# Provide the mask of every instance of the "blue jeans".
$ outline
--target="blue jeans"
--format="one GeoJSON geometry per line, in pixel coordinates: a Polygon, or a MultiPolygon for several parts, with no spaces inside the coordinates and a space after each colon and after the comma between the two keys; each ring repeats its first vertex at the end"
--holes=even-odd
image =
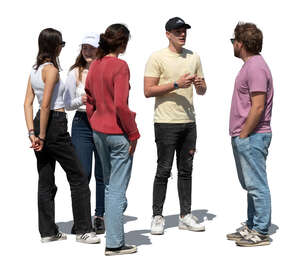
{"type": "Polygon", "coordinates": [[[105,186],[105,215],[106,237],[106,248],[116,248],[125,245],[123,214],[127,206],[126,192],[131,175],[132,163],[133,158],[129,153],[129,140],[123,135],[115,135],[105,134],[94,131],[93,133],[94,141],[102,163],[105,186]]]}
{"type": "Polygon", "coordinates": [[[267,180],[266,165],[266,159],[268,154],[268,150],[272,137],[272,133],[255,133],[246,138],[232,137],[232,146],[239,180],[243,189],[247,190],[248,213],[247,226],[251,229],[253,229],[260,233],[265,235],[268,234],[268,230],[271,222],[271,199],[270,192],[267,180]]]}
{"type": "Polygon", "coordinates": [[[96,183],[96,204],[95,215],[103,217],[105,209],[104,198],[104,193],[105,187],[103,179],[102,168],[101,162],[96,149],[93,138],[93,131],[90,126],[86,113],[77,111],[73,119],[72,128],[72,142],[76,150],[76,152],[84,170],[89,182],[91,178],[92,168],[92,158],[94,153],[95,167],[94,172],[96,183]]]}

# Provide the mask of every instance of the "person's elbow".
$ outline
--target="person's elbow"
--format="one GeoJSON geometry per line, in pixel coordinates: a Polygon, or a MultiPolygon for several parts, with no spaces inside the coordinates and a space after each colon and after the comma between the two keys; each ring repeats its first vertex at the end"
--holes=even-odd
{"type": "Polygon", "coordinates": [[[151,87],[145,87],[144,90],[144,96],[147,98],[149,98],[153,96],[151,93],[151,87]]]}
{"type": "Polygon", "coordinates": [[[31,102],[29,102],[25,100],[24,105],[24,110],[28,109],[33,107],[33,103],[31,102]]]}
{"type": "Polygon", "coordinates": [[[260,115],[261,114],[263,113],[265,108],[264,105],[261,105],[257,107],[257,111],[260,115]]]}
{"type": "Polygon", "coordinates": [[[41,110],[48,111],[50,110],[50,103],[42,103],[40,107],[41,110]]]}
{"type": "Polygon", "coordinates": [[[254,110],[256,114],[260,116],[264,112],[265,108],[264,104],[255,104],[253,107],[254,110]]]}
{"type": "Polygon", "coordinates": [[[126,114],[129,113],[129,109],[127,105],[128,104],[118,103],[115,105],[116,113],[117,117],[122,118],[125,116],[126,118],[126,114]]]}

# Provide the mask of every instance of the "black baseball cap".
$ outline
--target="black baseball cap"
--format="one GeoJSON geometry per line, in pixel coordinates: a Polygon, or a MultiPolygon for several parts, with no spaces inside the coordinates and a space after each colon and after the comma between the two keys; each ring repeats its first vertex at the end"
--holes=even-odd
{"type": "Polygon", "coordinates": [[[185,23],[184,20],[178,17],[174,17],[174,18],[169,19],[166,24],[165,27],[166,31],[171,31],[171,30],[180,28],[185,27],[186,29],[190,29],[191,27],[190,25],[185,23]]]}

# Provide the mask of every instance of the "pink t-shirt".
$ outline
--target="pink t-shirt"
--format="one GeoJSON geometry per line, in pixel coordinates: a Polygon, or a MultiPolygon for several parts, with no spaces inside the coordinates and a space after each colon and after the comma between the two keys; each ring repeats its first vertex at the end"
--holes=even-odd
{"type": "Polygon", "coordinates": [[[269,68],[265,61],[261,55],[256,55],[251,57],[245,62],[236,78],[232,100],[230,116],[230,124],[229,131],[231,136],[237,136],[239,135],[251,109],[251,92],[266,92],[266,99],[265,108],[260,120],[257,126],[253,132],[258,133],[262,133],[271,132],[271,128],[270,124],[272,111],[273,89],[273,85],[272,76],[269,68]]]}

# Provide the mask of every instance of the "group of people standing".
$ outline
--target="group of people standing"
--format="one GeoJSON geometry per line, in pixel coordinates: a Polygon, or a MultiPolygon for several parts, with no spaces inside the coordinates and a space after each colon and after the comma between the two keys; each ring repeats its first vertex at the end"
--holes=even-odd
{"type": "MultiPolygon", "coordinates": [[[[29,78],[24,106],[26,122],[31,143],[36,156],[39,176],[38,190],[39,229],[42,242],[47,242],[66,239],[67,235],[59,231],[54,218],[54,200],[57,189],[54,176],[56,160],[66,173],[70,185],[74,223],[71,233],[76,234],[76,241],[89,244],[100,243],[99,234],[106,232],[106,244],[105,255],[117,255],[137,252],[136,246],[125,244],[123,221],[123,214],[127,206],[126,192],[130,179],[134,152],[140,135],[135,120],[135,113],[128,108],[130,71],[126,61],[119,59],[119,55],[125,52],[130,35],[128,28],[122,24],[112,24],[101,34],[88,34],[82,40],[80,52],[69,72],[64,84],[59,75],[59,55],[65,43],[60,32],[51,28],[44,29],[39,36],[39,50],[36,61],[29,78]],[[93,156],[95,161],[96,197],[96,207],[93,226],[91,219],[90,196],[89,182],[91,178],[93,156]],[[77,110],[72,123],[71,138],[68,132],[65,110],[77,110]],[[40,108],[33,120],[33,102],[36,95],[40,108]]],[[[186,41],[187,31],[191,26],[178,17],[169,19],[165,26],[166,33],[169,43],[168,47],[153,53],[146,64],[144,79],[144,97],[155,97],[154,127],[157,150],[157,168],[153,189],[153,215],[151,225],[151,234],[160,235],[164,233],[163,207],[175,152],[178,172],[178,191],[180,206],[179,229],[194,231],[205,231],[205,227],[191,212],[192,172],[197,135],[193,102],[193,86],[198,95],[204,95],[207,89],[199,55],[183,47],[186,41]]],[[[270,244],[268,231],[271,221],[271,203],[266,171],[266,160],[271,139],[271,130],[270,126],[273,94],[273,85],[270,70],[260,54],[263,40],[261,31],[253,23],[239,23],[235,29],[232,41],[235,56],[243,60],[244,64],[236,79],[232,101],[230,120],[230,132],[234,156],[240,183],[247,192],[248,208],[248,218],[246,223],[234,233],[226,235],[229,240],[235,240],[238,246],[254,246],[270,244]]]]}

